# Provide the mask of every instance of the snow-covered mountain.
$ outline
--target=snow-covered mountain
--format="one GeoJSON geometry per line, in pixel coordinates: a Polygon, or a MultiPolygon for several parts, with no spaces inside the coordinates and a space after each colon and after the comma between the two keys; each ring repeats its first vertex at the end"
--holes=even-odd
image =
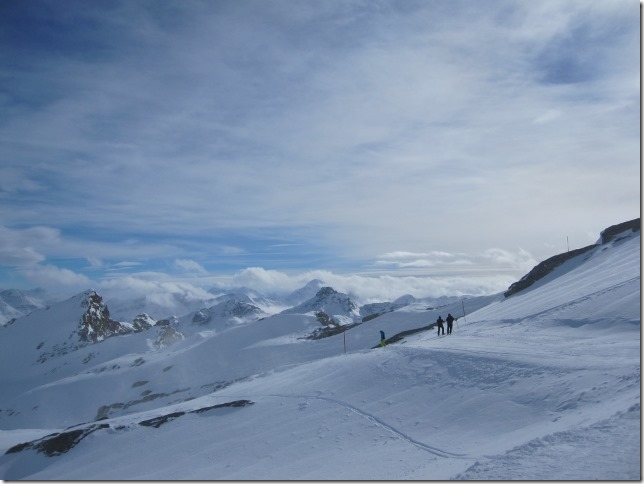
{"type": "Polygon", "coordinates": [[[251,299],[247,296],[243,295],[227,295],[217,299],[219,303],[208,308],[203,308],[178,319],[185,326],[191,325],[200,329],[207,328],[220,330],[234,326],[255,321],[268,315],[263,310],[253,304],[251,299]]]}
{"type": "Polygon", "coordinates": [[[265,294],[250,288],[244,286],[231,289],[225,289],[213,287],[207,291],[215,296],[213,303],[219,303],[227,299],[233,299],[250,303],[268,313],[273,314],[284,308],[284,303],[279,296],[272,294],[265,294]]]}
{"type": "Polygon", "coordinates": [[[315,312],[323,312],[327,315],[339,321],[343,321],[350,322],[360,318],[359,307],[352,301],[348,295],[339,292],[328,286],[325,286],[318,290],[314,296],[298,305],[283,311],[281,314],[305,314],[315,312]]]}
{"type": "Polygon", "coordinates": [[[45,307],[46,303],[46,297],[43,291],[36,290],[32,291],[22,291],[15,289],[0,290],[0,325],[3,325],[15,319],[26,315],[37,309],[45,307]]]}
{"type": "Polygon", "coordinates": [[[360,317],[326,338],[310,339],[321,326],[317,314],[356,314],[349,297],[325,287],[294,310],[218,329],[212,320],[201,324],[179,318],[156,322],[141,315],[139,330],[97,338],[80,341],[87,310],[98,321],[112,320],[96,297],[88,292],[20,319],[0,330],[0,447],[0,478],[38,480],[324,480],[448,480],[640,480],[640,233],[630,228],[567,260],[512,296],[471,297],[429,309],[425,301],[415,301],[362,322],[360,317]],[[450,313],[458,317],[452,335],[438,337],[432,322],[450,313]],[[391,344],[377,348],[382,330],[391,344]],[[46,360],[37,361],[44,352],[52,353],[46,360]],[[171,335],[161,345],[161,334],[171,335]]]}

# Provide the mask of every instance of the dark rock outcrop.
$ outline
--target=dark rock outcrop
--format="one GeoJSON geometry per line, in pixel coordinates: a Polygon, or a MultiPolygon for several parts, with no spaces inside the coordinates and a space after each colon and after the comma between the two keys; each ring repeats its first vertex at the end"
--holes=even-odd
{"type": "Polygon", "coordinates": [[[41,439],[34,441],[17,445],[7,450],[6,454],[10,454],[20,452],[29,449],[33,449],[50,457],[61,455],[66,453],[74,447],[83,439],[90,434],[97,430],[110,427],[106,424],[92,425],[88,427],[49,435],[41,439]]]}
{"type": "Polygon", "coordinates": [[[609,242],[615,238],[618,235],[628,230],[632,230],[634,232],[641,230],[641,219],[637,218],[630,221],[615,225],[611,226],[607,228],[601,232],[601,243],[604,244],[609,242]]]}
{"type": "Polygon", "coordinates": [[[161,325],[161,329],[154,343],[154,347],[157,349],[162,349],[173,344],[185,339],[184,334],[179,331],[169,324],[161,325]]]}
{"type": "Polygon", "coordinates": [[[102,297],[94,291],[89,291],[85,300],[81,303],[83,307],[87,307],[87,309],[81,318],[80,327],[77,331],[80,343],[96,343],[113,336],[146,331],[158,323],[147,314],[143,313],[135,317],[132,323],[124,323],[111,319],[108,307],[103,301],[102,297]]]}
{"type": "Polygon", "coordinates": [[[142,313],[134,318],[132,325],[134,332],[139,332],[144,331],[156,325],[156,321],[152,319],[148,314],[142,313]]]}
{"type": "Polygon", "coordinates": [[[639,231],[641,227],[640,218],[626,222],[611,226],[601,232],[601,237],[598,243],[564,253],[556,255],[540,263],[536,266],[526,275],[518,281],[512,284],[504,294],[506,298],[525,289],[552,272],[552,271],[565,262],[579,255],[589,251],[597,247],[602,244],[605,244],[615,239],[618,235],[628,231],[639,231]]]}
{"type": "MultiPolygon", "coordinates": [[[[4,454],[12,454],[21,452],[32,449],[49,457],[55,457],[66,453],[74,447],[83,439],[95,431],[105,429],[112,428],[109,424],[105,423],[99,424],[94,423],[80,428],[69,427],[65,432],[51,434],[39,439],[29,442],[18,444],[8,449],[4,454]]],[[[181,411],[171,413],[139,422],[139,425],[158,428],[163,424],[169,421],[189,413],[198,414],[221,408],[239,408],[254,404],[254,402],[247,400],[236,400],[224,403],[196,409],[187,412],[181,411]]],[[[118,426],[115,430],[119,430],[118,426]]]]}
{"type": "Polygon", "coordinates": [[[119,334],[125,334],[133,331],[120,323],[110,318],[109,309],[103,302],[102,297],[93,291],[88,294],[87,298],[82,304],[88,308],[80,320],[80,328],[78,331],[79,341],[86,343],[95,343],[111,336],[119,334]]]}
{"type": "Polygon", "coordinates": [[[559,266],[568,260],[595,248],[597,245],[591,245],[578,249],[574,250],[554,256],[540,263],[536,266],[526,275],[518,281],[512,284],[504,294],[506,298],[523,290],[530,286],[550,273],[559,266]]]}

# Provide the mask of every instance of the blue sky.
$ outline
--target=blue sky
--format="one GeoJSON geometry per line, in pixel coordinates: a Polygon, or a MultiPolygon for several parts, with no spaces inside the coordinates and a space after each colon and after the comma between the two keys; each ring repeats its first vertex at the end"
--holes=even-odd
{"type": "Polygon", "coordinates": [[[315,275],[356,286],[386,284],[434,293],[499,291],[538,262],[566,249],[566,236],[572,248],[594,243],[603,228],[640,216],[640,12],[638,1],[448,1],[252,0],[230,1],[67,1],[5,0],[0,5],[0,259],[0,287],[41,287],[72,291],[152,279],[201,286],[243,283],[293,289],[315,275]]]}

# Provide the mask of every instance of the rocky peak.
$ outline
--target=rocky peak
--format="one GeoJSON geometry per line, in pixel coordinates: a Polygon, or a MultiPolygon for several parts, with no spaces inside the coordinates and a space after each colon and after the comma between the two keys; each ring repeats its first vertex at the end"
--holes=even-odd
{"type": "Polygon", "coordinates": [[[107,305],[103,303],[102,297],[92,290],[85,293],[86,297],[81,301],[81,305],[87,308],[80,321],[79,338],[80,342],[95,343],[113,335],[130,332],[118,322],[111,319],[107,305]]]}
{"type": "Polygon", "coordinates": [[[179,331],[172,326],[167,319],[159,322],[164,324],[159,324],[160,328],[157,338],[154,343],[155,349],[162,349],[185,339],[184,334],[179,331]]]}
{"type": "Polygon", "coordinates": [[[135,317],[132,323],[133,328],[135,332],[145,331],[158,323],[146,313],[142,313],[135,317]]]}
{"type": "Polygon", "coordinates": [[[347,294],[341,293],[328,286],[320,289],[314,299],[324,305],[335,305],[340,307],[349,313],[357,311],[358,307],[351,300],[347,294]]]}

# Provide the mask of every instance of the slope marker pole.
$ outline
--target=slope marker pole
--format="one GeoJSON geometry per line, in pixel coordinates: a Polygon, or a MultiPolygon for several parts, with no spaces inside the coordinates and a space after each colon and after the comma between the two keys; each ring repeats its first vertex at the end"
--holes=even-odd
{"type": "MultiPolygon", "coordinates": [[[[464,305],[464,301],[462,298],[462,300],[461,303],[462,301],[463,317],[465,322],[466,322],[466,318],[464,305]]],[[[458,322],[457,323],[458,325],[458,322]]]]}

